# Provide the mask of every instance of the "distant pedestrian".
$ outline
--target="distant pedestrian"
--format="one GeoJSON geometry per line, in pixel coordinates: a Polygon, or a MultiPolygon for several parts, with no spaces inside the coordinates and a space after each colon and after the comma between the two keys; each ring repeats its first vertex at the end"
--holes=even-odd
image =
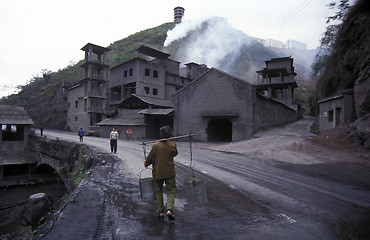
{"type": "Polygon", "coordinates": [[[129,140],[133,139],[132,138],[133,131],[129,128],[129,130],[128,128],[126,132],[127,136],[128,141],[129,140]]]}
{"type": "Polygon", "coordinates": [[[40,135],[43,136],[43,127],[41,127],[40,130],[40,135]]]}
{"type": "Polygon", "coordinates": [[[78,134],[80,142],[83,142],[83,138],[84,134],[83,128],[80,128],[79,132],[78,130],[78,134]]]}
{"type": "Polygon", "coordinates": [[[174,158],[178,153],[177,148],[175,143],[172,139],[172,130],[170,126],[165,126],[160,128],[160,133],[161,137],[167,140],[158,141],[154,143],[150,152],[148,156],[144,162],[144,166],[147,167],[151,164],[153,166],[152,173],[154,181],[154,189],[155,193],[156,205],[157,210],[160,217],[164,217],[163,185],[165,182],[167,193],[167,209],[166,214],[169,220],[174,220],[174,216],[173,212],[174,208],[175,194],[176,183],[175,178],[175,169],[174,158]]]}
{"type": "Polygon", "coordinates": [[[119,136],[118,131],[117,133],[116,128],[113,128],[113,129],[110,134],[110,141],[111,153],[116,153],[117,151],[117,143],[119,136]]]}

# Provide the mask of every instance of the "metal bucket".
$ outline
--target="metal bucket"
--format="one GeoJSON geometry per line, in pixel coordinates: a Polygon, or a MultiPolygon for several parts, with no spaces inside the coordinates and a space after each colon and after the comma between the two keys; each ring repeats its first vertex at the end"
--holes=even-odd
{"type": "Polygon", "coordinates": [[[190,204],[194,204],[194,205],[207,203],[206,189],[204,180],[194,177],[192,177],[192,178],[186,181],[185,182],[185,189],[187,198],[187,202],[190,204]]]}
{"type": "Polygon", "coordinates": [[[154,181],[152,177],[144,178],[141,177],[141,175],[144,170],[148,170],[146,169],[148,168],[144,169],[140,172],[139,186],[140,192],[140,198],[141,200],[150,202],[155,200],[154,183],[154,181]]]}

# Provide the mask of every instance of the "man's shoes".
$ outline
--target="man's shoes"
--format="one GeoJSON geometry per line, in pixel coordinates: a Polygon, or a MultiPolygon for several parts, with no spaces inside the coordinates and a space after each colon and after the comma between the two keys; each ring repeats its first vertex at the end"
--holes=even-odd
{"type": "Polygon", "coordinates": [[[163,218],[164,218],[164,211],[158,211],[158,217],[163,218]]]}
{"type": "Polygon", "coordinates": [[[175,217],[172,211],[173,210],[168,209],[167,211],[167,215],[168,219],[172,221],[175,220],[175,217]]]}

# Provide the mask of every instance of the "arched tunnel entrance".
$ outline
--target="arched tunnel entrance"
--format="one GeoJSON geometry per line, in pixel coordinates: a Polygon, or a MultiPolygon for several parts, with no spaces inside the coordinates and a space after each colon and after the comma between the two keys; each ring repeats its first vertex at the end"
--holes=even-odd
{"type": "Polygon", "coordinates": [[[45,179],[45,182],[50,181],[54,181],[63,182],[63,181],[57,172],[54,168],[44,163],[35,167],[34,171],[33,169],[33,174],[39,176],[43,179],[45,179]]]}
{"type": "Polygon", "coordinates": [[[51,205],[55,209],[57,209],[59,205],[59,200],[67,193],[67,189],[63,181],[54,168],[46,164],[41,164],[37,166],[29,164],[20,164],[14,165],[4,166],[4,176],[0,183],[0,217],[0,233],[4,234],[9,233],[9,234],[17,230],[24,223],[27,212],[26,210],[28,205],[30,196],[37,193],[44,193],[47,195],[51,205]]]}
{"type": "Polygon", "coordinates": [[[232,123],[229,119],[225,118],[214,118],[216,119],[211,119],[208,121],[207,132],[207,141],[214,142],[214,141],[218,141],[231,142],[232,140],[232,123]]]}
{"type": "Polygon", "coordinates": [[[34,169],[32,176],[37,176],[38,181],[43,184],[43,188],[45,192],[49,197],[57,199],[63,195],[68,191],[64,181],[63,180],[55,169],[47,164],[44,163],[39,165],[34,169]]]}

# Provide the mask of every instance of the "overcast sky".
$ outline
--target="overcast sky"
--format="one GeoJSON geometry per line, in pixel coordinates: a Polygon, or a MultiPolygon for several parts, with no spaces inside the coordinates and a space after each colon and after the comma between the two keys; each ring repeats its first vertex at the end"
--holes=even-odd
{"type": "Polygon", "coordinates": [[[107,0],[103,1],[93,0],[0,0],[0,87],[2,92],[0,97],[12,93],[12,89],[3,86],[13,87],[26,84],[32,77],[38,74],[44,69],[56,71],[65,67],[72,62],[76,62],[84,57],[83,52],[79,49],[89,42],[106,47],[111,43],[124,38],[139,31],[154,27],[164,23],[173,21],[173,9],[177,6],[185,7],[185,19],[201,19],[213,16],[226,17],[231,25],[251,36],[262,38],[273,38],[284,42],[288,39],[292,39],[306,43],[310,49],[318,47],[320,39],[326,27],[326,18],[334,12],[325,5],[335,0],[181,0],[138,0],[134,1],[122,0],[107,0]]]}

